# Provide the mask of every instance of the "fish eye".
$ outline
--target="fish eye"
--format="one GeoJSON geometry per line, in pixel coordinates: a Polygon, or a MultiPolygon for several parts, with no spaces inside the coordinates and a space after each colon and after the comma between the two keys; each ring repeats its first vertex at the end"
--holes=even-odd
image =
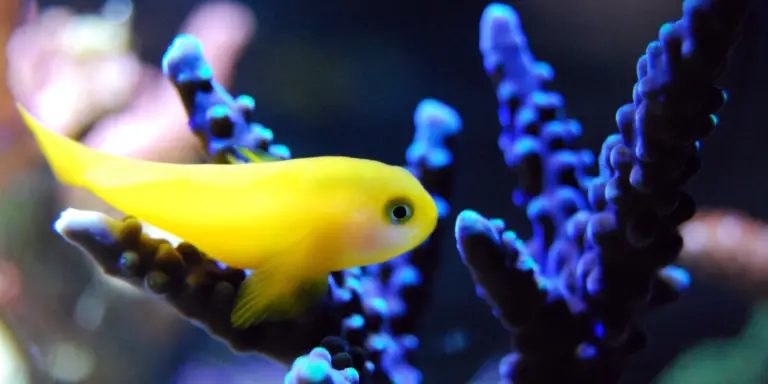
{"type": "Polygon", "coordinates": [[[386,205],[385,212],[386,217],[392,224],[399,225],[407,223],[413,215],[413,206],[409,200],[402,198],[391,199],[386,205]]]}

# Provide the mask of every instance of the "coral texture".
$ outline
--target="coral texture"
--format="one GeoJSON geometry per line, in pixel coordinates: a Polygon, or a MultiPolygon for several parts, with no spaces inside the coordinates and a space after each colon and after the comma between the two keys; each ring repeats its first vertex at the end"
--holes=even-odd
{"type": "MultiPolygon", "coordinates": [[[[634,321],[639,313],[674,300],[689,282],[685,270],[672,266],[683,244],[676,227],[694,215],[695,203],[681,188],[699,168],[698,142],[716,126],[714,115],[725,103],[724,93],[713,85],[748,5],[746,0],[686,0],[683,20],[665,25],[638,64],[638,81],[634,90],[634,102],[621,107],[616,115],[620,133],[608,137],[597,160],[600,174],[591,178],[586,171],[596,160],[590,151],[577,149],[574,144],[581,132],[580,124],[565,117],[561,96],[544,88],[553,75],[552,67],[533,58],[513,8],[500,4],[489,4],[481,18],[480,45],[486,70],[494,85],[499,100],[500,146],[510,167],[520,176],[512,201],[526,210],[535,232],[528,242],[505,230],[503,220],[490,220],[471,210],[458,215],[455,232],[458,248],[477,285],[477,290],[508,329],[516,331],[516,352],[503,359],[501,370],[504,381],[519,383],[608,383],[617,381],[626,358],[643,348],[644,337],[634,321]]],[[[161,295],[181,313],[239,351],[263,353],[285,364],[293,364],[286,383],[418,383],[423,381],[408,352],[419,346],[414,332],[440,252],[440,229],[420,248],[382,265],[336,272],[329,276],[330,294],[303,317],[287,321],[261,323],[240,331],[228,324],[237,289],[248,272],[218,265],[191,245],[167,235],[153,236],[153,230],[132,217],[116,220],[99,213],[67,210],[55,227],[64,237],[90,254],[107,274],[161,295]]],[[[198,41],[190,35],[179,35],[162,60],[164,72],[177,89],[189,117],[189,125],[215,163],[249,162],[248,153],[264,151],[282,160],[292,157],[287,147],[274,143],[274,132],[255,121],[256,103],[248,96],[233,97],[214,80],[198,41]]],[[[444,219],[448,213],[453,174],[451,145],[462,126],[460,116],[446,104],[428,98],[415,109],[415,139],[406,154],[408,166],[434,195],[444,219]]]]}
{"type": "Polygon", "coordinates": [[[565,116],[561,95],[544,89],[554,72],[547,64],[536,61],[530,52],[516,12],[509,6],[494,3],[486,8],[481,21],[480,45],[486,70],[495,87],[499,103],[499,120],[503,129],[498,142],[508,165],[519,174],[519,186],[513,193],[513,203],[525,208],[535,234],[529,241],[522,241],[499,220],[488,220],[472,210],[461,212],[456,222],[456,235],[459,248],[482,296],[507,328],[516,330],[516,351],[503,359],[499,370],[504,381],[518,383],[616,383],[627,357],[644,348],[644,336],[635,322],[637,314],[675,300],[690,281],[686,270],[672,265],[684,245],[677,227],[695,214],[694,199],[681,188],[700,168],[699,141],[716,127],[715,113],[725,104],[725,94],[713,84],[736,37],[749,1],[686,0],[682,20],[664,25],[639,61],[632,103],[620,107],[616,115],[619,133],[608,136],[597,159],[600,174],[588,178],[586,171],[594,157],[573,145],[582,128],[565,116]]]}

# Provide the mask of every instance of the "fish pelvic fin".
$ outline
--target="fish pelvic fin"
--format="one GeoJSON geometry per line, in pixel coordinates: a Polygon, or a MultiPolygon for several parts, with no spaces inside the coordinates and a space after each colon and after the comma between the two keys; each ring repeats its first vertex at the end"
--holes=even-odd
{"type": "Polygon", "coordinates": [[[328,274],[318,274],[314,276],[301,276],[274,265],[266,264],[256,270],[244,280],[239,289],[234,308],[231,314],[231,322],[234,328],[247,328],[263,321],[288,319],[301,316],[311,307],[321,301],[328,291],[328,274]]]}
{"type": "Polygon", "coordinates": [[[17,104],[17,108],[25,124],[33,134],[43,154],[57,179],[62,183],[81,188],[85,183],[85,175],[89,167],[95,164],[101,164],[107,156],[77,141],[46,128],[40,121],[35,118],[21,105],[17,104]]]}

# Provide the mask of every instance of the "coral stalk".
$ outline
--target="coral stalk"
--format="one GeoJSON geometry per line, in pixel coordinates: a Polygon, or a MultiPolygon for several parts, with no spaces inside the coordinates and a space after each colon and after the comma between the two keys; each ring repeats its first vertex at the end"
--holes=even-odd
{"type": "Polygon", "coordinates": [[[525,208],[533,227],[533,237],[524,243],[499,220],[489,220],[472,211],[463,211],[457,219],[456,234],[459,250],[478,287],[478,293],[487,300],[507,328],[516,330],[517,352],[504,359],[500,370],[505,381],[517,383],[616,383],[626,358],[643,348],[645,338],[635,323],[636,314],[674,300],[689,283],[686,271],[672,265],[683,246],[677,226],[692,217],[696,209],[692,198],[681,189],[699,168],[699,141],[713,130],[717,121],[714,115],[725,103],[724,93],[712,85],[735,38],[748,1],[690,0],[684,2],[682,20],[662,26],[658,41],[652,42],[638,64],[638,81],[634,90],[634,103],[623,106],[616,112],[620,132],[607,138],[598,159],[600,171],[597,177],[587,177],[586,169],[594,159],[591,154],[574,146],[582,127],[566,117],[561,96],[544,88],[553,75],[551,67],[532,58],[516,12],[508,5],[489,4],[481,20],[480,48],[484,57],[485,68],[496,89],[502,132],[498,142],[508,165],[517,172],[519,185],[512,197],[515,204],[525,208]]]}

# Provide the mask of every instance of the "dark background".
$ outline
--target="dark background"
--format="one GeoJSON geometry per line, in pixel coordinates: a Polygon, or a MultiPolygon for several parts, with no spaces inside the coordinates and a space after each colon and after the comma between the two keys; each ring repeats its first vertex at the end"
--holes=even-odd
{"type": "MultiPolygon", "coordinates": [[[[495,95],[484,73],[478,46],[478,22],[486,1],[370,1],[248,0],[259,21],[257,36],[240,65],[233,93],[248,93],[255,98],[260,121],[274,130],[279,142],[289,145],[296,156],[339,154],[372,158],[392,163],[402,162],[405,148],[412,138],[412,111],[422,98],[435,97],[457,108],[466,126],[459,143],[458,184],[453,205],[454,213],[466,208],[507,219],[510,227],[526,237],[530,232],[524,215],[513,206],[509,198],[514,180],[507,172],[495,142],[498,132],[495,95]]],[[[569,115],[583,123],[585,146],[597,151],[603,139],[615,129],[614,110],[631,99],[636,62],[663,22],[679,19],[681,1],[647,0],[533,0],[515,2],[534,55],[553,66],[557,75],[553,87],[564,95],[569,115]]],[[[739,208],[761,218],[768,216],[765,148],[768,92],[766,2],[756,1],[743,38],[721,83],[729,92],[730,102],[722,113],[720,128],[703,143],[704,168],[690,188],[701,205],[739,208]]],[[[449,236],[435,289],[435,298],[423,323],[420,353],[426,383],[464,383],[489,359],[509,351],[508,337],[476,294],[449,236]]],[[[690,293],[677,305],[655,312],[643,321],[651,340],[647,350],[633,361],[624,383],[647,383],[679,353],[699,339],[736,333],[744,323],[749,302],[705,279],[696,279],[690,293]]],[[[177,0],[139,0],[135,2],[135,28],[143,57],[157,64],[194,2],[177,0]]],[[[190,329],[189,344],[178,347],[180,351],[194,351],[212,343],[201,331],[190,329]]],[[[72,0],[41,3],[71,5],[85,11],[96,8],[101,2],[72,0]]],[[[186,353],[180,353],[177,362],[185,359],[186,353]]]]}

